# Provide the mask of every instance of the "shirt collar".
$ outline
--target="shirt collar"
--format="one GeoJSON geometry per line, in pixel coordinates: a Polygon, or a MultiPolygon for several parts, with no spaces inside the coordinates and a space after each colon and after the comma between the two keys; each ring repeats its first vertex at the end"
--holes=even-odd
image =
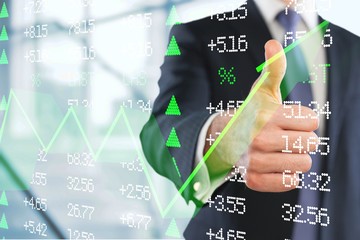
{"type": "MultiPolygon", "coordinates": [[[[284,11],[286,7],[285,3],[281,0],[254,0],[254,1],[258,7],[263,16],[266,23],[269,24],[273,23],[275,21],[276,23],[276,18],[277,14],[281,11],[284,11]]],[[[301,15],[302,21],[305,23],[306,27],[310,30],[314,28],[318,25],[318,16],[316,12],[308,11],[301,13],[301,15]]],[[[305,1],[306,4],[311,4],[312,1],[305,1]]]]}

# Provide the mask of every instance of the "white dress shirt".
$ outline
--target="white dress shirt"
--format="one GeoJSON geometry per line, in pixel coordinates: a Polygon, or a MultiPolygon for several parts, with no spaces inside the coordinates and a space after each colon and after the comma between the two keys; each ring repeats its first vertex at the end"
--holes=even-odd
{"type": "MultiPolygon", "coordinates": [[[[277,22],[276,17],[279,12],[284,10],[286,6],[282,0],[254,0],[259,9],[265,21],[273,38],[283,43],[286,33],[282,26],[277,22]]],[[[304,55],[309,71],[310,72],[314,71],[314,73],[320,75],[324,72],[323,68],[318,68],[319,64],[326,64],[326,54],[324,46],[319,46],[323,38],[322,34],[319,30],[311,39],[311,41],[306,41],[299,45],[304,55]],[[317,53],[314,60],[314,49],[316,49],[317,53]]],[[[198,173],[194,178],[193,185],[195,192],[195,197],[199,200],[205,203],[216,189],[225,182],[225,178],[222,182],[213,183],[210,181],[209,172],[205,163],[203,165],[198,173]]],[[[297,27],[298,36],[303,36],[302,30],[308,32],[318,25],[318,14],[314,11],[305,11],[300,13],[302,20],[297,27]]],[[[213,114],[208,119],[203,126],[198,138],[195,160],[195,166],[200,163],[203,157],[203,152],[207,131],[213,120],[218,114],[213,114]]],[[[326,103],[326,82],[323,81],[323,77],[318,78],[318,80],[311,84],[314,100],[316,100],[321,108],[326,103]]],[[[320,137],[324,132],[325,126],[325,119],[320,116],[320,125],[319,129],[320,137]]],[[[310,4],[311,1],[305,1],[305,4],[310,4]]],[[[307,5],[306,9],[311,9],[311,6],[307,5]]],[[[252,45],[250,41],[248,45],[252,45]]],[[[292,41],[287,44],[290,45],[292,41]]]]}

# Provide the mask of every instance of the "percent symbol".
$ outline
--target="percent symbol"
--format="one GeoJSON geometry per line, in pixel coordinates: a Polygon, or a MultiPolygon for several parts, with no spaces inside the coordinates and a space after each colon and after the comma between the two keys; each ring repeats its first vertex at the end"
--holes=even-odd
{"type": "Polygon", "coordinates": [[[228,71],[223,67],[222,67],[218,70],[218,74],[221,78],[220,84],[222,85],[224,82],[228,82],[231,86],[232,85],[236,82],[236,78],[234,74],[232,72],[234,69],[234,67],[230,67],[232,68],[228,71]]]}

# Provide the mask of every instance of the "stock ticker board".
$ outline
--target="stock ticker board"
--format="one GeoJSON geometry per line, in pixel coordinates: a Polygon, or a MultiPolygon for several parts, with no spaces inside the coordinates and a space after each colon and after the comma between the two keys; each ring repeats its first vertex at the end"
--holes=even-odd
{"type": "MultiPolygon", "coordinates": [[[[340,157],[342,145],[360,141],[359,130],[347,134],[346,130],[359,122],[359,111],[339,102],[360,103],[359,76],[355,85],[352,79],[357,76],[360,52],[357,25],[338,21],[356,35],[342,30],[331,22],[346,18],[346,11],[337,19],[339,0],[250,0],[246,1],[222,0],[119,0],[0,0],[0,239],[228,239],[258,240],[262,232],[271,239],[301,239],[301,233],[316,230],[316,239],[358,239],[360,233],[353,226],[359,225],[359,202],[360,186],[348,183],[358,181],[352,175],[360,170],[352,160],[352,152],[340,157]],[[284,58],[288,59],[285,67],[273,97],[268,86],[278,75],[275,68],[284,58]],[[264,43],[275,38],[284,50],[265,54],[264,43]],[[337,206],[353,217],[354,224],[344,228],[337,206]],[[311,97],[307,99],[304,92],[295,97],[299,85],[309,89],[311,97]],[[354,196],[341,188],[346,184],[354,189],[354,196]],[[337,99],[333,91],[341,91],[343,85],[347,87],[337,99]],[[299,20],[293,27],[290,23],[290,15],[299,20]],[[340,159],[346,165],[342,168],[334,167],[340,159]],[[278,11],[287,19],[283,25],[279,18],[278,11]],[[294,202],[288,197],[293,193],[298,194],[294,202]],[[341,67],[350,74],[339,74],[341,67]],[[345,236],[341,229],[353,232],[345,236]],[[263,221],[270,225],[262,228],[263,221]]],[[[354,16],[351,21],[356,22],[359,16],[354,16]]]]}

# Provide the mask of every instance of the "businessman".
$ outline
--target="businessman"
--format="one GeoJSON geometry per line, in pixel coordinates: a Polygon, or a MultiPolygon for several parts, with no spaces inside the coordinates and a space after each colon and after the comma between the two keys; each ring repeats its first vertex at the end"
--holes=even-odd
{"type": "Polygon", "coordinates": [[[360,38],[332,24],[325,26],[323,20],[309,7],[310,1],[299,2],[276,0],[249,0],[247,4],[230,13],[225,13],[174,27],[169,35],[176,36],[181,55],[165,57],[159,82],[160,92],[154,104],[153,116],[144,127],[141,137],[144,152],[149,162],[157,172],[173,181],[179,189],[197,166],[201,166],[189,186],[181,193],[186,200],[195,202],[199,210],[189,224],[184,234],[186,239],[346,239],[358,239],[360,235],[360,149],[358,145],[360,138],[360,83],[360,38]],[[181,147],[159,146],[159,141],[153,140],[160,128],[163,139],[167,138],[172,129],[176,130],[181,147]],[[176,97],[177,104],[181,110],[181,115],[174,117],[165,113],[172,95],[176,97]],[[282,50],[312,29],[316,29],[300,45],[282,50]],[[180,179],[174,171],[173,163],[168,155],[175,159],[181,175],[180,179]],[[214,110],[220,103],[227,107],[223,112],[214,110]],[[261,75],[255,69],[266,60],[261,75]],[[214,136],[222,136],[216,146],[212,146],[214,136]],[[244,106],[236,105],[246,99],[244,106]],[[235,37],[240,43],[234,45],[235,37]]]}

